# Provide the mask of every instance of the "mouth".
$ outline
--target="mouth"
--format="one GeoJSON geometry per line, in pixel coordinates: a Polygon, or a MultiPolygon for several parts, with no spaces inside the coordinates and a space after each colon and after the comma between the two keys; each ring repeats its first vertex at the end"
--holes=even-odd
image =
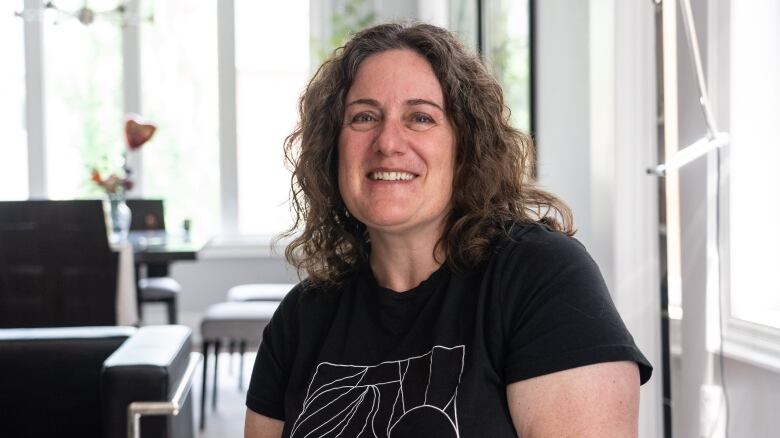
{"type": "Polygon", "coordinates": [[[367,174],[368,178],[374,181],[408,181],[412,180],[418,176],[418,175],[409,172],[401,171],[374,171],[367,174]]]}

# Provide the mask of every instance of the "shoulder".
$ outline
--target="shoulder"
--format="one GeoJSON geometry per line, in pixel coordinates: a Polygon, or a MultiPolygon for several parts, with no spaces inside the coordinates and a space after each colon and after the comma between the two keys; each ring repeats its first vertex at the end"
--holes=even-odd
{"type": "Polygon", "coordinates": [[[577,239],[538,223],[520,223],[516,222],[509,224],[506,228],[506,235],[498,244],[495,252],[489,263],[494,269],[519,275],[532,275],[536,277],[544,277],[560,274],[561,270],[568,270],[578,267],[588,269],[598,269],[585,248],[577,239]]]}
{"type": "Polygon", "coordinates": [[[313,283],[309,279],[305,279],[300,282],[288,292],[281,302],[277,311],[277,315],[288,320],[312,318],[320,314],[325,313],[336,306],[339,298],[342,294],[344,289],[348,286],[349,282],[336,286],[326,286],[313,283]]]}
{"type": "Polygon", "coordinates": [[[329,318],[336,306],[335,297],[338,291],[318,286],[307,280],[303,280],[293,287],[282,299],[263,333],[264,342],[270,345],[275,344],[280,348],[281,344],[294,344],[296,339],[320,328],[329,318]]]}
{"type": "Polygon", "coordinates": [[[490,294],[501,312],[502,333],[508,340],[507,363],[505,374],[507,382],[515,382],[546,374],[595,363],[626,360],[641,363],[642,381],[649,379],[651,367],[639,351],[617,312],[599,268],[578,240],[540,224],[514,225],[491,261],[490,294]]]}
{"type": "Polygon", "coordinates": [[[551,229],[545,225],[533,223],[534,224],[517,224],[508,230],[508,234],[491,262],[493,276],[501,296],[508,297],[513,295],[523,303],[544,301],[561,303],[592,302],[611,303],[611,299],[599,267],[581,243],[575,238],[551,229]]]}
{"type": "Polygon", "coordinates": [[[584,246],[574,237],[569,236],[559,231],[554,230],[546,225],[538,223],[521,223],[515,222],[507,226],[507,235],[503,242],[502,249],[513,251],[524,250],[538,254],[545,255],[555,255],[580,254],[585,252],[584,246]]]}

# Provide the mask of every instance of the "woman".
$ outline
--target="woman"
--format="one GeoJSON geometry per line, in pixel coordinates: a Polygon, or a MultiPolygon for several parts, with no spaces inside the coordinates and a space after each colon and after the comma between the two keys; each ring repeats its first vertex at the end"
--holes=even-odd
{"type": "Polygon", "coordinates": [[[301,98],[299,128],[286,140],[286,154],[294,168],[293,202],[301,232],[286,249],[288,260],[309,276],[288,294],[265,331],[247,396],[246,437],[491,437],[636,437],[639,385],[650,378],[651,368],[619,318],[596,265],[573,237],[571,212],[559,199],[535,187],[531,176],[532,142],[509,125],[501,90],[474,54],[468,53],[452,34],[435,26],[386,24],[361,31],[320,68],[301,98]]]}

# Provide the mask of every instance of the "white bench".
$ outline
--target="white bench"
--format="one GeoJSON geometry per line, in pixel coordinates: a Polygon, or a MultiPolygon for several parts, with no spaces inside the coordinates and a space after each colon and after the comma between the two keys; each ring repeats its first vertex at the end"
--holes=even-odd
{"type": "Polygon", "coordinates": [[[205,407],[207,383],[207,369],[210,346],[214,347],[214,363],[212,407],[215,411],[217,403],[218,360],[220,348],[223,342],[229,344],[232,350],[234,344],[238,342],[240,355],[239,372],[239,389],[243,389],[243,358],[247,345],[259,345],[263,330],[270,320],[279,305],[279,301],[237,301],[214,304],[208,308],[201,323],[202,349],[204,358],[203,373],[203,383],[201,397],[201,415],[200,428],[203,429],[205,425],[205,407]]]}
{"type": "Polygon", "coordinates": [[[240,301],[281,301],[286,295],[295,285],[284,283],[262,283],[256,284],[244,284],[235,286],[229,289],[227,296],[227,301],[231,302],[240,301]]]}

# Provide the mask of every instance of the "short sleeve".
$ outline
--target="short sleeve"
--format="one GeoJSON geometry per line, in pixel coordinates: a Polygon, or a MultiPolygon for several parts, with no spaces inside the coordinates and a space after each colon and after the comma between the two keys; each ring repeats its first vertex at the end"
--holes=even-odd
{"type": "Polygon", "coordinates": [[[633,361],[638,364],[642,384],[650,378],[652,367],[637,347],[615,308],[599,269],[582,245],[575,239],[545,228],[539,227],[507,245],[499,256],[504,258],[500,286],[502,291],[505,379],[509,383],[580,366],[613,361],[633,361]]]}
{"type": "Polygon", "coordinates": [[[294,321],[296,320],[297,298],[300,285],[287,294],[264,329],[262,337],[247,393],[246,406],[253,411],[266,416],[284,421],[284,400],[289,374],[296,334],[294,321]]]}

